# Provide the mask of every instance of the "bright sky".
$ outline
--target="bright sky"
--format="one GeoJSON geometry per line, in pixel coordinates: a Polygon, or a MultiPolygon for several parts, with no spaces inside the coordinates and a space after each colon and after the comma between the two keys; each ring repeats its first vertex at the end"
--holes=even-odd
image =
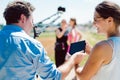
{"type": "MultiPolygon", "coordinates": [[[[104,0],[25,0],[31,2],[36,9],[34,12],[33,16],[34,18],[34,23],[40,22],[42,20],[56,13],[59,6],[65,7],[66,10],[58,21],[60,21],[62,19],[66,19],[68,22],[70,18],[73,17],[77,19],[77,23],[79,24],[79,23],[81,24],[89,22],[87,21],[92,21],[93,19],[94,9],[96,5],[103,1],[104,0]]],[[[6,24],[5,23],[5,21],[3,17],[3,13],[5,8],[8,3],[9,2],[14,0],[0,0],[0,23],[6,24]]],[[[107,1],[112,1],[118,3],[116,4],[120,5],[120,0],[109,0],[107,1]]],[[[48,21],[50,21],[49,19],[48,21]]]]}

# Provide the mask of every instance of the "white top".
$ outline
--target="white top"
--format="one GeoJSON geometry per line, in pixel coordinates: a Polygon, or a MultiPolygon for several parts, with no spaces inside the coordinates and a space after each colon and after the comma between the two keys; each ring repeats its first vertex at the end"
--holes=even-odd
{"type": "Polygon", "coordinates": [[[91,80],[120,80],[120,37],[111,37],[113,38],[109,38],[108,40],[112,40],[113,44],[111,44],[111,43],[107,41],[108,43],[113,49],[112,61],[108,64],[101,67],[99,71],[97,73],[91,80]]]}

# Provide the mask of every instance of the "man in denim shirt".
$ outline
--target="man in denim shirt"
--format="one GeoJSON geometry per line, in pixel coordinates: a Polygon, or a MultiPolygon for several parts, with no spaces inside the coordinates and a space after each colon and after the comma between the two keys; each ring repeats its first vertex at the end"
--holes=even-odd
{"type": "Polygon", "coordinates": [[[57,68],[56,67],[50,60],[46,54],[46,52],[41,43],[34,39],[29,36],[29,34],[33,27],[33,21],[32,12],[34,11],[34,7],[28,2],[22,1],[14,1],[10,3],[9,3],[7,7],[4,12],[4,16],[7,25],[0,31],[0,80],[32,80],[36,79],[34,78],[36,73],[44,80],[59,80],[64,79],[73,67],[74,65],[78,64],[81,60],[83,56],[81,53],[77,53],[70,58],[66,63],[61,66],[57,68]]]}

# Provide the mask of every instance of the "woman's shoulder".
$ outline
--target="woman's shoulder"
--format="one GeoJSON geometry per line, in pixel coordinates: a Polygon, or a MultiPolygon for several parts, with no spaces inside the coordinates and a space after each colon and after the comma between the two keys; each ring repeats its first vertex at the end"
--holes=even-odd
{"type": "Polygon", "coordinates": [[[101,46],[106,45],[106,40],[103,40],[99,42],[94,46],[101,46]]]}
{"type": "Polygon", "coordinates": [[[112,48],[108,43],[106,40],[104,40],[99,42],[94,46],[93,51],[94,52],[100,55],[107,56],[111,53],[112,53],[112,48]]]}
{"type": "Polygon", "coordinates": [[[92,50],[92,54],[91,55],[95,56],[97,59],[101,61],[102,60],[104,65],[105,64],[106,64],[110,62],[111,61],[112,53],[113,52],[111,47],[106,41],[105,39],[104,41],[98,42],[94,47],[92,50]]]}
{"type": "Polygon", "coordinates": [[[110,46],[106,40],[102,40],[104,41],[101,41],[96,44],[95,45],[93,49],[97,50],[100,51],[98,50],[103,50],[103,51],[110,47],[110,46]]]}

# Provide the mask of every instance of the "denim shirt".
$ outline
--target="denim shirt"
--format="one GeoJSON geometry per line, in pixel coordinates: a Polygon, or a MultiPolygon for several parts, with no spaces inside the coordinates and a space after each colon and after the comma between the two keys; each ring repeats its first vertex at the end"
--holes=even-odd
{"type": "Polygon", "coordinates": [[[0,32],[0,80],[35,80],[35,75],[36,73],[40,76],[42,80],[61,80],[61,73],[57,70],[55,65],[51,62],[49,58],[46,54],[46,52],[41,43],[27,35],[22,28],[16,25],[6,25],[0,32]]]}

